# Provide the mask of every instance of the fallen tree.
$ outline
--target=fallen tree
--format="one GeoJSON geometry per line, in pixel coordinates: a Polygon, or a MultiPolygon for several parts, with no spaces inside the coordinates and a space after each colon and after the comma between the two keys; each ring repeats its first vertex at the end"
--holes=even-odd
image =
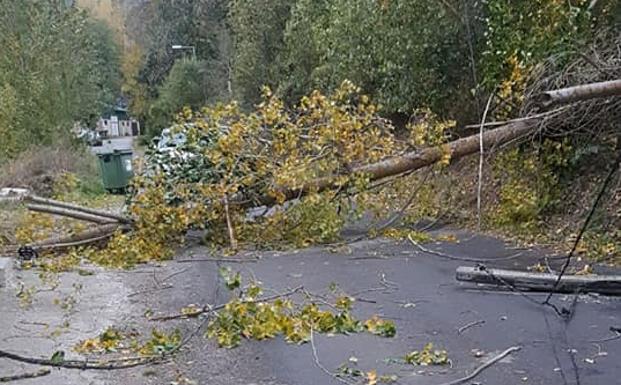
{"type": "MultiPolygon", "coordinates": [[[[337,237],[344,222],[341,208],[345,213],[369,209],[364,205],[374,198],[373,183],[400,176],[437,163],[446,164],[466,156],[520,141],[539,133],[551,115],[556,119],[575,105],[568,106],[554,114],[538,113],[471,136],[446,143],[445,130],[453,125],[428,112],[415,124],[409,126],[411,138],[407,141],[396,139],[391,123],[377,116],[377,107],[348,82],[332,95],[324,96],[316,92],[305,98],[295,110],[290,110],[277,98],[268,95],[255,112],[245,113],[233,105],[208,108],[172,129],[184,132],[189,140],[173,153],[147,153],[145,173],[136,177],[129,211],[133,219],[56,201],[29,198],[28,209],[104,224],[124,224],[133,230],[129,234],[112,238],[106,250],[106,257],[122,265],[127,254],[136,262],[167,258],[189,228],[209,228],[209,238],[219,245],[228,237],[231,246],[250,239],[268,243],[296,240],[303,244],[332,241],[337,237]],[[261,206],[276,206],[271,215],[248,221],[247,209],[261,206]],[[297,205],[283,205],[286,201],[300,199],[297,205]]],[[[609,91],[607,87],[605,93],[580,91],[581,100],[619,94],[621,90],[609,91]]],[[[61,246],[87,243],[87,238],[55,243],[61,246]]],[[[109,231],[89,238],[95,242],[109,235],[109,231]]],[[[561,104],[575,99],[559,99],[561,104]]],[[[387,205],[384,199],[377,207],[387,205]]]]}
{"type": "MultiPolygon", "coordinates": [[[[26,246],[37,252],[48,251],[58,251],[75,247],[88,245],[109,239],[118,231],[128,231],[132,228],[128,225],[123,225],[119,223],[109,223],[90,228],[81,232],[67,236],[56,236],[40,241],[27,244],[26,246]]],[[[2,248],[2,253],[17,253],[21,246],[15,245],[2,248]]]]}
{"type": "Polygon", "coordinates": [[[539,98],[543,107],[548,108],[555,105],[563,104],[567,104],[580,101],[584,101],[596,98],[600,98],[619,95],[621,94],[621,79],[614,80],[575,86],[566,88],[543,92],[539,98]]]}
{"type": "MultiPolygon", "coordinates": [[[[380,162],[353,169],[349,174],[365,174],[373,181],[417,170],[435,164],[447,156],[452,160],[456,160],[465,156],[480,152],[480,135],[473,135],[446,144],[442,146],[427,148],[384,160],[380,162]]],[[[483,133],[484,151],[526,136],[533,133],[540,120],[534,120],[514,122],[483,133]]],[[[305,195],[310,192],[319,192],[329,189],[335,189],[340,188],[342,184],[338,181],[338,177],[325,177],[312,182],[301,188],[281,191],[287,200],[295,199],[305,195]]],[[[268,206],[277,203],[275,197],[265,195],[255,200],[241,199],[237,201],[245,206],[264,205],[268,206]]]]}

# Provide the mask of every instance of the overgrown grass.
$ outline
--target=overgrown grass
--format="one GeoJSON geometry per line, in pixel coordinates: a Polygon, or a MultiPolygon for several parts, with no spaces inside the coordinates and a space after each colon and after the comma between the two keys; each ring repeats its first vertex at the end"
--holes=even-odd
{"type": "Polygon", "coordinates": [[[81,144],[64,140],[50,146],[35,146],[23,152],[13,159],[7,161],[0,168],[0,187],[14,187],[27,188],[39,195],[51,197],[56,190],[69,188],[87,196],[97,196],[105,193],[101,180],[99,168],[96,157],[90,153],[87,147],[81,144]],[[70,182],[69,174],[75,180],[70,182]],[[66,187],[61,185],[69,183],[66,187]]]}

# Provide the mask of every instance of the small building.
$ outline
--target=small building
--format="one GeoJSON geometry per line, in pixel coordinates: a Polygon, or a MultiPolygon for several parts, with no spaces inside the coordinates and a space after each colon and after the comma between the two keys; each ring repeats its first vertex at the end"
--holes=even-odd
{"type": "Polygon", "coordinates": [[[96,127],[97,133],[103,138],[130,136],[140,136],[140,123],[135,119],[129,116],[127,107],[121,103],[117,103],[117,105],[108,112],[103,114],[98,121],[96,127]]]}

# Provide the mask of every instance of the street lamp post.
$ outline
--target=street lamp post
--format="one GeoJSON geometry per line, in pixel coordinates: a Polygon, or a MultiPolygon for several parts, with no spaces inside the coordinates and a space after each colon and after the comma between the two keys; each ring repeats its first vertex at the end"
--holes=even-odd
{"type": "Polygon", "coordinates": [[[175,50],[186,50],[191,49],[192,51],[193,59],[196,60],[196,50],[195,46],[177,45],[172,45],[172,49],[175,50]]]}

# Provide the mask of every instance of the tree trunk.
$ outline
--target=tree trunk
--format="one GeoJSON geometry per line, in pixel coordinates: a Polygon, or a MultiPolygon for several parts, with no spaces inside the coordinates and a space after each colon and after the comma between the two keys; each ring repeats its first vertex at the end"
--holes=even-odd
{"type": "Polygon", "coordinates": [[[67,217],[90,222],[101,224],[111,223],[118,222],[117,220],[109,218],[105,218],[100,216],[78,211],[74,211],[69,209],[57,207],[40,205],[31,204],[27,204],[26,207],[32,211],[67,217]]]}
{"type": "Polygon", "coordinates": [[[543,107],[547,108],[554,105],[564,104],[596,98],[613,96],[617,95],[621,95],[621,79],[619,80],[615,80],[576,86],[567,88],[543,92],[540,96],[541,103],[543,107]]]}
{"type": "Polygon", "coordinates": [[[79,242],[103,236],[109,234],[113,234],[118,229],[126,228],[119,224],[114,223],[94,227],[79,233],[70,236],[49,238],[48,239],[33,243],[28,245],[36,249],[45,246],[57,244],[67,244],[79,242]]]}
{"type": "Polygon", "coordinates": [[[97,210],[73,204],[35,196],[29,195],[23,198],[24,201],[31,202],[37,204],[45,205],[49,206],[53,206],[86,213],[101,217],[108,218],[127,224],[131,223],[131,220],[129,218],[119,215],[101,210],[97,210]]]}
{"type": "MultiPolygon", "coordinates": [[[[435,147],[427,148],[400,156],[390,158],[380,162],[353,169],[351,173],[363,173],[369,176],[372,181],[377,180],[415,170],[437,163],[446,155],[450,154],[450,159],[455,160],[480,151],[480,138],[478,134],[448,143],[441,147],[435,147]]],[[[534,129],[540,120],[536,119],[533,120],[515,122],[483,133],[483,139],[484,149],[488,149],[511,141],[527,135],[534,129]]],[[[295,199],[315,191],[319,192],[340,187],[337,175],[318,179],[306,185],[300,189],[294,189],[282,191],[287,200],[295,199]]],[[[246,207],[260,206],[264,205],[269,206],[277,203],[276,199],[271,196],[265,195],[255,200],[237,199],[237,204],[246,207]]]]}

